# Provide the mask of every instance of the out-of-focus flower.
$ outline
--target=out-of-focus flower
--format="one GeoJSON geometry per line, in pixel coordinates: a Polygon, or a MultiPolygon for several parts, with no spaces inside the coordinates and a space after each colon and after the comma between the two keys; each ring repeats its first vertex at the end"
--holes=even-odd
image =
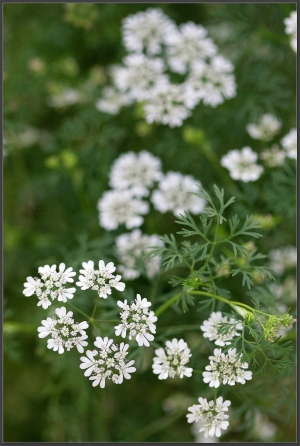
{"type": "Polygon", "coordinates": [[[282,275],[286,270],[291,268],[296,267],[297,261],[297,249],[292,246],[283,247],[269,251],[270,266],[277,274],[282,275]]]}
{"type": "Polygon", "coordinates": [[[279,149],[278,145],[274,144],[275,145],[272,145],[270,149],[264,149],[260,155],[260,158],[264,161],[267,166],[271,168],[279,166],[283,164],[286,156],[285,152],[279,149]]]}
{"type": "Polygon", "coordinates": [[[228,316],[223,316],[221,311],[211,313],[209,319],[204,321],[202,326],[199,328],[204,332],[203,336],[211,341],[214,341],[216,345],[221,346],[230,345],[232,340],[234,336],[239,336],[241,334],[236,330],[242,330],[242,324],[233,318],[228,319],[228,316]],[[225,333],[220,332],[220,327],[222,323],[228,324],[228,331],[225,333]]]}
{"type": "Polygon", "coordinates": [[[155,350],[155,355],[156,355],[153,359],[153,364],[152,366],[154,374],[159,374],[158,379],[162,380],[169,378],[167,377],[173,378],[176,376],[183,378],[184,376],[191,377],[193,369],[189,367],[186,367],[186,365],[189,361],[191,356],[192,356],[186,342],[182,339],[179,340],[173,337],[172,341],[166,341],[165,349],[161,348],[155,350]]]}
{"type": "Polygon", "coordinates": [[[82,102],[84,98],[81,92],[75,89],[71,88],[67,88],[59,93],[51,95],[48,97],[47,102],[50,107],[57,108],[62,108],[76,104],[82,102]]]}
{"type": "Polygon", "coordinates": [[[221,165],[229,170],[229,173],[232,179],[236,180],[240,180],[244,182],[255,181],[260,177],[263,171],[263,167],[256,164],[258,156],[250,147],[245,147],[240,150],[235,149],[230,151],[225,155],[221,159],[221,165]]]}
{"type": "Polygon", "coordinates": [[[102,97],[96,101],[95,105],[97,110],[103,112],[108,113],[114,115],[118,114],[120,110],[123,106],[128,106],[132,104],[133,100],[126,94],[122,93],[114,87],[107,86],[102,89],[102,97]]]}
{"type": "Polygon", "coordinates": [[[281,143],[286,153],[286,156],[293,159],[297,159],[297,130],[295,129],[291,129],[290,132],[281,139],[281,143]]]}
{"type": "Polygon", "coordinates": [[[281,121],[274,116],[270,114],[263,114],[260,118],[257,124],[253,123],[249,123],[246,127],[247,132],[253,139],[257,139],[263,141],[271,141],[276,134],[278,133],[281,128],[281,121]]]}
{"type": "Polygon", "coordinates": [[[296,53],[297,51],[297,11],[291,11],[290,16],[284,19],[285,31],[286,34],[291,35],[291,41],[290,43],[292,48],[296,53]]]}

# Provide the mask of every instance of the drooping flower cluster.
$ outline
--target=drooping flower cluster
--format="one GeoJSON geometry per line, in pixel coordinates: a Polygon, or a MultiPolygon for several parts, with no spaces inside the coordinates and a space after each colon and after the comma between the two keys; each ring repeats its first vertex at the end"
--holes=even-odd
{"type": "Polygon", "coordinates": [[[189,413],[186,415],[188,423],[199,423],[200,427],[199,432],[204,432],[204,436],[205,438],[214,436],[219,437],[221,436],[221,430],[225,430],[229,427],[229,422],[227,421],[229,417],[226,413],[231,403],[229,400],[223,401],[223,397],[221,396],[214,401],[213,400],[208,402],[206,398],[198,398],[199,403],[198,405],[194,405],[188,408],[189,413]]]}
{"type": "Polygon", "coordinates": [[[203,336],[211,341],[214,341],[216,345],[221,346],[230,345],[230,341],[236,336],[239,336],[239,332],[236,330],[242,330],[242,324],[233,318],[228,319],[228,316],[223,316],[219,310],[218,312],[212,312],[208,320],[204,321],[200,328],[204,332],[203,336]],[[222,323],[229,324],[226,327],[226,332],[224,333],[220,332],[220,327],[222,323]]]}
{"type": "Polygon", "coordinates": [[[210,384],[208,386],[218,388],[222,384],[227,384],[232,386],[236,383],[245,384],[246,380],[252,380],[252,372],[244,370],[248,368],[248,362],[242,362],[242,355],[238,355],[235,348],[230,348],[226,354],[220,349],[214,349],[214,356],[209,356],[210,363],[211,364],[205,367],[206,372],[203,372],[203,381],[210,384]]]}
{"type": "Polygon", "coordinates": [[[88,337],[85,332],[89,325],[85,322],[75,323],[72,311],[67,312],[65,307],[56,308],[55,312],[58,317],[49,317],[45,320],[42,320],[42,326],[38,328],[38,337],[43,338],[50,335],[52,337],[47,342],[47,348],[56,351],[60,354],[64,353],[64,348],[68,351],[72,348],[76,346],[78,352],[83,353],[84,351],[84,347],[89,344],[85,341],[88,337]]]}
{"type": "Polygon", "coordinates": [[[256,164],[258,157],[257,153],[247,146],[241,149],[240,151],[236,149],[230,151],[225,155],[221,159],[221,165],[229,170],[229,173],[232,179],[236,180],[240,180],[244,182],[255,181],[260,177],[264,169],[261,165],[256,164]]]}
{"type": "Polygon", "coordinates": [[[136,299],[129,305],[126,300],[123,302],[118,300],[117,305],[122,309],[120,316],[122,323],[114,327],[116,336],[122,336],[124,339],[127,335],[128,330],[128,340],[135,338],[139,346],[150,346],[149,341],[153,341],[154,337],[152,333],[156,332],[155,322],[158,320],[153,311],[149,311],[149,307],[151,306],[151,302],[137,294],[136,299]]]}
{"type": "Polygon", "coordinates": [[[91,289],[97,291],[100,298],[106,299],[108,295],[112,294],[112,287],[120,291],[124,291],[125,285],[121,280],[121,275],[114,275],[116,268],[113,262],[109,262],[106,266],[103,260],[99,260],[99,269],[95,269],[93,261],[89,260],[88,262],[82,262],[83,269],[80,270],[81,275],[79,277],[79,281],[75,283],[83,290],[91,289]]]}
{"type": "Polygon", "coordinates": [[[263,141],[271,141],[276,134],[278,133],[281,128],[281,121],[274,116],[270,114],[263,114],[260,118],[257,124],[253,123],[249,123],[246,127],[247,132],[253,139],[257,139],[263,141]]]}
{"type": "Polygon", "coordinates": [[[152,366],[154,374],[159,374],[158,379],[162,380],[169,378],[167,377],[173,378],[176,376],[183,378],[184,376],[191,377],[193,369],[185,366],[189,361],[191,354],[186,342],[182,339],[179,340],[173,337],[172,341],[166,341],[165,349],[161,348],[155,350],[156,357],[154,357],[152,366]]]}
{"type": "Polygon", "coordinates": [[[116,238],[116,254],[120,264],[117,269],[122,272],[124,278],[131,280],[138,278],[141,274],[141,272],[145,272],[149,278],[153,278],[159,272],[161,263],[160,257],[144,258],[143,254],[147,252],[151,246],[163,246],[164,244],[155,233],[150,236],[143,234],[140,229],[136,229],[129,233],[122,234],[116,238]]]}
{"type": "Polygon", "coordinates": [[[47,309],[55,299],[61,302],[67,302],[67,299],[72,299],[77,288],[66,288],[66,284],[74,282],[73,278],[76,274],[71,267],[66,269],[65,263],[60,263],[58,272],[56,269],[56,264],[51,266],[47,265],[38,268],[38,272],[42,278],[27,277],[27,281],[24,285],[23,295],[30,296],[34,294],[38,297],[38,306],[42,306],[42,308],[47,309]]]}
{"type": "Polygon", "coordinates": [[[126,363],[125,359],[128,354],[129,345],[122,342],[120,345],[114,344],[113,339],[97,337],[94,344],[97,349],[85,351],[87,355],[80,358],[81,361],[80,368],[85,370],[84,375],[94,382],[92,383],[93,387],[99,386],[103,389],[105,386],[106,380],[110,380],[116,384],[121,384],[124,378],[129,379],[132,377],[129,375],[137,370],[133,367],[134,359],[126,363]]]}
{"type": "Polygon", "coordinates": [[[290,44],[292,48],[296,53],[297,51],[297,11],[291,11],[290,16],[284,19],[285,31],[286,34],[291,35],[291,39],[290,44]]]}
{"type": "Polygon", "coordinates": [[[103,92],[103,97],[95,103],[98,110],[108,113],[116,114],[120,107],[141,101],[146,121],[150,124],[154,122],[163,124],[172,127],[181,126],[184,120],[190,115],[194,107],[202,101],[206,105],[214,107],[235,96],[236,92],[235,78],[233,74],[234,67],[229,60],[218,54],[218,49],[214,42],[207,35],[207,30],[201,25],[190,22],[178,26],[164,14],[160,8],[149,8],[145,11],[127,16],[122,22],[122,38],[125,48],[128,52],[121,64],[112,66],[110,72],[114,87],[104,87],[103,92]],[[171,82],[170,73],[177,73],[185,77],[181,83],[171,82]]]}

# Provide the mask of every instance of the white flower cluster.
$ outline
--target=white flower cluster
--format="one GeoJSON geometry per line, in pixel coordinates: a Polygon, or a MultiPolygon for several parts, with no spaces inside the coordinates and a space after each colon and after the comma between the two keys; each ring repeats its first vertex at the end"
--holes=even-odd
{"type": "Polygon", "coordinates": [[[206,202],[201,198],[197,197],[191,193],[199,190],[201,183],[190,175],[184,175],[178,172],[168,172],[164,175],[161,170],[161,160],[148,152],[148,151],[144,150],[138,153],[135,153],[131,151],[120,155],[113,164],[109,176],[109,185],[114,189],[104,192],[102,196],[98,201],[97,207],[99,212],[99,225],[108,230],[113,230],[124,224],[127,229],[132,229],[141,226],[144,220],[143,215],[147,214],[150,208],[150,201],[155,209],[162,213],[169,211],[175,214],[181,213],[185,211],[189,211],[195,214],[200,214],[204,209],[206,202]],[[154,187],[157,182],[157,187],[150,196],[150,189],[154,187]],[[145,197],[149,197],[149,202],[141,199],[145,197]]]}
{"type": "Polygon", "coordinates": [[[286,34],[291,35],[291,39],[290,44],[292,48],[296,53],[297,51],[297,11],[291,11],[290,16],[284,19],[285,31],[286,34]]]}
{"type": "Polygon", "coordinates": [[[38,272],[42,278],[37,278],[27,277],[27,281],[24,285],[23,295],[30,296],[34,294],[38,297],[38,306],[42,306],[42,308],[46,309],[51,305],[51,301],[56,299],[61,302],[67,302],[67,299],[72,299],[77,288],[66,288],[66,284],[75,281],[72,277],[76,274],[71,267],[66,269],[66,264],[60,263],[58,272],[56,269],[56,264],[51,266],[47,265],[38,268],[38,272]]]}
{"type": "Polygon", "coordinates": [[[161,348],[155,350],[156,357],[154,357],[152,366],[154,374],[159,374],[158,379],[162,380],[169,378],[167,377],[173,378],[176,376],[183,378],[184,376],[191,377],[193,369],[185,366],[189,361],[191,354],[186,342],[182,339],[179,340],[173,337],[172,341],[166,341],[165,349],[161,348]]]}
{"type": "Polygon", "coordinates": [[[291,129],[288,134],[284,136],[281,140],[281,143],[286,153],[286,157],[293,159],[297,159],[297,130],[295,129],[291,129]]]}
{"type": "Polygon", "coordinates": [[[237,383],[245,384],[246,380],[252,380],[252,372],[244,370],[248,368],[248,362],[242,362],[242,355],[238,355],[235,348],[230,348],[226,354],[220,349],[214,349],[214,356],[209,356],[210,363],[211,364],[205,367],[206,372],[203,372],[203,381],[209,384],[210,387],[218,388],[221,383],[233,386],[237,383]]]}
{"type": "Polygon", "coordinates": [[[121,275],[114,275],[113,273],[116,269],[113,262],[109,262],[106,266],[103,260],[99,260],[99,269],[94,269],[94,262],[90,260],[90,261],[81,263],[84,269],[79,270],[81,274],[79,277],[79,281],[75,283],[83,290],[90,289],[97,291],[100,298],[106,299],[108,295],[112,293],[111,289],[114,288],[120,291],[124,291],[125,285],[122,281],[120,283],[121,275]]]}
{"type": "Polygon", "coordinates": [[[281,127],[281,121],[274,116],[270,114],[263,114],[259,119],[258,124],[252,123],[247,124],[246,129],[251,138],[256,139],[263,141],[271,141],[276,134],[280,131],[281,127]]]}
{"type": "Polygon", "coordinates": [[[232,179],[236,180],[240,180],[244,182],[255,181],[259,178],[264,170],[262,166],[256,164],[258,157],[257,153],[253,151],[250,147],[246,146],[240,150],[235,149],[230,151],[222,157],[220,162],[223,167],[227,168],[232,179]]]}
{"type": "Polygon", "coordinates": [[[42,326],[38,328],[39,336],[40,338],[44,338],[50,334],[52,338],[47,340],[47,348],[56,351],[60,354],[64,353],[64,348],[68,351],[75,346],[80,353],[84,352],[84,347],[89,344],[85,341],[88,337],[85,332],[89,325],[86,321],[79,323],[75,323],[73,317],[73,312],[71,311],[67,312],[65,307],[56,308],[55,312],[58,317],[47,317],[47,319],[42,321],[42,326]]]}
{"type": "Polygon", "coordinates": [[[228,412],[228,408],[231,404],[230,400],[223,401],[223,397],[219,396],[214,403],[214,401],[210,401],[208,402],[206,398],[198,398],[199,403],[198,405],[194,405],[188,408],[191,413],[187,414],[187,421],[190,423],[199,423],[200,427],[199,432],[204,432],[204,437],[221,437],[221,429],[224,430],[228,429],[229,424],[228,420],[229,416],[224,412],[228,412]]]}
{"type": "Polygon", "coordinates": [[[264,162],[267,166],[271,168],[279,166],[283,164],[285,160],[286,156],[286,152],[282,150],[280,150],[279,146],[275,144],[273,144],[270,149],[266,149],[261,152],[260,157],[264,162]]]}
{"type": "Polygon", "coordinates": [[[223,316],[219,310],[218,312],[212,312],[208,320],[204,321],[200,328],[204,332],[203,336],[211,341],[214,341],[216,345],[221,346],[230,345],[230,341],[236,336],[239,336],[239,332],[236,330],[242,330],[242,324],[233,318],[228,319],[228,316],[223,316]],[[220,324],[223,323],[228,324],[228,329],[226,326],[226,333],[220,333],[220,324]]]}
{"type": "Polygon", "coordinates": [[[121,336],[125,339],[128,329],[128,336],[129,340],[135,338],[139,346],[150,346],[149,341],[153,341],[154,337],[152,333],[156,332],[155,322],[158,320],[153,311],[148,311],[151,304],[146,298],[142,298],[138,293],[136,299],[129,305],[126,300],[123,302],[118,300],[117,305],[124,311],[121,311],[120,316],[122,323],[114,327],[116,336],[121,336]]]}
{"type": "Polygon", "coordinates": [[[133,367],[134,359],[126,363],[125,359],[128,353],[129,345],[122,342],[120,345],[114,344],[113,339],[97,337],[94,344],[99,350],[87,350],[86,355],[80,358],[82,362],[79,367],[86,370],[83,375],[90,377],[88,378],[93,381],[93,387],[99,386],[104,389],[106,379],[109,380],[116,384],[121,384],[124,378],[127,379],[131,378],[130,374],[136,371],[136,367],[133,367]]]}
{"type": "Polygon", "coordinates": [[[145,11],[128,16],[122,20],[122,41],[128,53],[124,58],[121,65],[113,65],[110,70],[113,86],[104,88],[102,97],[96,103],[96,107],[99,111],[114,114],[124,105],[129,105],[135,102],[141,102],[147,123],[160,123],[172,127],[181,126],[183,121],[190,115],[194,107],[202,101],[206,105],[214,107],[235,96],[236,92],[235,78],[233,74],[234,67],[229,60],[218,54],[218,49],[214,42],[207,35],[207,31],[203,26],[190,22],[178,26],[164,14],[160,8],[149,8],[145,11]],[[182,83],[172,83],[169,77],[172,72],[185,77],[182,83]]]}
{"type": "Polygon", "coordinates": [[[290,246],[286,246],[284,247],[272,250],[269,253],[270,263],[270,267],[279,275],[281,275],[288,269],[296,267],[297,263],[297,251],[296,247],[290,246]]]}
{"type": "Polygon", "coordinates": [[[116,238],[116,254],[119,261],[118,270],[122,272],[124,279],[131,280],[138,278],[141,274],[144,271],[149,278],[153,278],[159,272],[161,263],[160,257],[144,258],[143,254],[147,252],[151,246],[162,246],[164,245],[157,234],[147,235],[142,233],[140,229],[136,229],[129,233],[122,234],[116,238]]]}

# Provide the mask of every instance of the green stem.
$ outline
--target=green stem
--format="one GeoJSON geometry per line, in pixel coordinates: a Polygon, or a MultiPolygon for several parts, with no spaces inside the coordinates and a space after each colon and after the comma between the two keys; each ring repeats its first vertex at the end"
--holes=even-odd
{"type": "Polygon", "coordinates": [[[155,311],[155,315],[158,316],[160,315],[166,310],[173,304],[177,301],[180,296],[181,293],[179,293],[174,296],[172,296],[169,300],[164,303],[155,311]]]}
{"type": "Polygon", "coordinates": [[[67,302],[68,305],[81,314],[86,318],[87,318],[88,322],[91,319],[90,316],[89,316],[85,313],[73,305],[69,302],[67,302]]]}

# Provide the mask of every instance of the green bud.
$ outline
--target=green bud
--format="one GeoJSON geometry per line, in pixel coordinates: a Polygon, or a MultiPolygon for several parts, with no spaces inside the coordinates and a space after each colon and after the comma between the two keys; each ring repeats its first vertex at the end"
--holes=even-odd
{"type": "Polygon", "coordinates": [[[275,339],[276,335],[281,323],[281,317],[275,316],[269,316],[268,320],[267,321],[264,326],[264,335],[265,339],[269,340],[270,342],[274,342],[274,337],[275,339]]]}
{"type": "Polygon", "coordinates": [[[292,324],[293,323],[297,320],[293,318],[293,316],[288,315],[290,314],[283,314],[285,315],[281,316],[281,323],[284,327],[289,328],[292,324]]]}
{"type": "Polygon", "coordinates": [[[238,305],[231,304],[231,307],[239,314],[248,322],[251,323],[255,321],[255,316],[252,311],[246,310],[245,308],[238,305]]]}

